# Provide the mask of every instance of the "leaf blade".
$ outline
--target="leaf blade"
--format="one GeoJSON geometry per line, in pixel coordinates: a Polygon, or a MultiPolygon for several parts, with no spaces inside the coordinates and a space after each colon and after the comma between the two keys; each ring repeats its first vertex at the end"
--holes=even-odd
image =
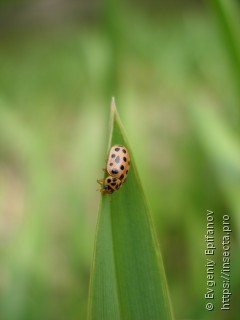
{"type": "Polygon", "coordinates": [[[119,191],[115,192],[111,195],[103,195],[99,215],[99,220],[96,239],[95,254],[90,292],[89,311],[89,319],[171,319],[172,317],[165,276],[162,262],[152,224],[136,167],[129,144],[126,137],[116,110],[112,103],[112,133],[110,137],[110,145],[119,144],[125,145],[131,153],[131,166],[127,180],[119,191]],[[111,305],[111,310],[107,307],[111,305]]]}

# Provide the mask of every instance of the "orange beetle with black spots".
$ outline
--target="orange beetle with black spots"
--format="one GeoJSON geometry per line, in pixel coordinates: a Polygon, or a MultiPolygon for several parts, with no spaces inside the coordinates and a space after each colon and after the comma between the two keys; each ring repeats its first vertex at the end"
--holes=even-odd
{"type": "Polygon", "coordinates": [[[111,147],[107,161],[107,165],[106,169],[102,169],[110,175],[105,178],[107,179],[98,179],[97,182],[102,185],[102,189],[100,191],[101,193],[106,194],[111,194],[115,191],[121,188],[123,183],[125,182],[129,171],[130,165],[130,158],[129,153],[126,147],[122,145],[115,145],[111,147]]]}

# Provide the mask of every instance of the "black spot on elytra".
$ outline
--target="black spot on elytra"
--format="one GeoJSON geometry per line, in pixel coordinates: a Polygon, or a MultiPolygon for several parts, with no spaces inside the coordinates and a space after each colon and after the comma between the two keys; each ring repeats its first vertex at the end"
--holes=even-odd
{"type": "Polygon", "coordinates": [[[128,170],[127,169],[126,174],[128,174],[128,170]]]}
{"type": "Polygon", "coordinates": [[[112,173],[114,174],[118,174],[118,170],[114,168],[113,170],[112,168],[112,173]]]}
{"type": "Polygon", "coordinates": [[[113,154],[112,153],[111,158],[113,158],[117,155],[113,154]]]}
{"type": "Polygon", "coordinates": [[[118,147],[114,149],[116,150],[114,151],[119,151],[121,149],[118,147]]]}
{"type": "Polygon", "coordinates": [[[120,167],[121,170],[124,170],[124,166],[122,164],[120,167]]]}
{"type": "Polygon", "coordinates": [[[113,166],[113,163],[110,163],[110,166],[113,166]]]}
{"type": "Polygon", "coordinates": [[[124,177],[124,174],[122,174],[119,178],[121,181],[124,177]]]}
{"type": "Polygon", "coordinates": [[[126,155],[126,150],[124,148],[123,151],[122,149],[123,153],[125,153],[126,155]]]}
{"type": "Polygon", "coordinates": [[[120,157],[118,155],[115,160],[116,163],[119,163],[120,161],[120,157]]]}
{"type": "Polygon", "coordinates": [[[116,182],[117,178],[115,176],[113,179],[113,182],[116,182]]]}
{"type": "Polygon", "coordinates": [[[115,186],[117,184],[115,183],[111,183],[111,186],[115,186]]]}
{"type": "Polygon", "coordinates": [[[108,177],[107,182],[110,183],[111,181],[110,177],[109,179],[108,177]]]}
{"type": "Polygon", "coordinates": [[[126,157],[123,157],[124,162],[126,162],[127,161],[126,157]]]}

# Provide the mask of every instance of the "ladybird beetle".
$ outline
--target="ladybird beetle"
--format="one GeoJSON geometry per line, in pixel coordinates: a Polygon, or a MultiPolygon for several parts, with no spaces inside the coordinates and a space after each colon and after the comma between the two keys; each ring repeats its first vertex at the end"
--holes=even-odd
{"type": "Polygon", "coordinates": [[[98,179],[97,182],[102,185],[101,193],[107,194],[111,194],[115,191],[122,187],[122,183],[126,180],[130,166],[130,160],[129,153],[126,147],[121,145],[115,145],[111,147],[107,161],[106,160],[107,165],[106,170],[104,167],[103,171],[108,173],[110,175],[105,178],[107,179],[98,179]]]}

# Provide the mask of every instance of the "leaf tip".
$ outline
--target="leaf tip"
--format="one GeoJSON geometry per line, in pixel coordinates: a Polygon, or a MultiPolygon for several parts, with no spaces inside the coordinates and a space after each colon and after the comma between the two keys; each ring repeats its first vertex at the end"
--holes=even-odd
{"type": "Polygon", "coordinates": [[[116,112],[116,108],[115,97],[113,96],[111,100],[111,111],[114,115],[116,112]]]}

